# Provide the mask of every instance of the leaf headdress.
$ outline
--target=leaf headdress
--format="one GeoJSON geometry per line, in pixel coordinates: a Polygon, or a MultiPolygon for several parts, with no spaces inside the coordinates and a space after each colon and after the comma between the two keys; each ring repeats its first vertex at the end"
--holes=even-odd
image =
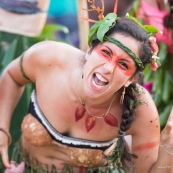
{"type": "MultiPolygon", "coordinates": [[[[132,51],[118,40],[109,36],[106,36],[106,34],[111,28],[115,26],[118,18],[116,13],[117,13],[118,0],[116,0],[113,13],[108,13],[104,18],[104,0],[101,0],[102,4],[102,8],[98,7],[95,6],[95,0],[88,0],[88,3],[90,3],[90,9],[87,11],[94,11],[98,12],[98,16],[99,20],[98,21],[94,21],[90,19],[82,18],[84,19],[95,23],[90,29],[88,39],[88,45],[90,45],[90,44],[95,37],[97,37],[98,40],[100,40],[100,42],[107,41],[111,42],[115,44],[121,48],[132,57],[139,69],[144,69],[144,66],[140,58],[135,55],[132,51]]],[[[134,17],[127,14],[126,16],[138,24],[141,28],[147,32],[149,38],[150,37],[154,37],[154,34],[159,32],[159,31],[155,26],[149,25],[144,25],[141,23],[135,18],[134,17]]],[[[158,60],[159,58],[157,57],[156,59],[156,53],[158,52],[153,52],[152,50],[152,54],[153,54],[150,60],[152,68],[156,70],[158,66],[160,64],[158,60]],[[155,63],[154,68],[153,67],[153,63],[154,65],[155,63]]],[[[155,43],[150,41],[152,49],[153,51],[153,46],[156,47],[157,47],[157,43],[153,44],[153,43],[155,43]]]]}

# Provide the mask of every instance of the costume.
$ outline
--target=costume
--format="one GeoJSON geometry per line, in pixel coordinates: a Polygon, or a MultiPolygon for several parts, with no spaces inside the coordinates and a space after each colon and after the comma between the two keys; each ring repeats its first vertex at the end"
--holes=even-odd
{"type": "MultiPolygon", "coordinates": [[[[95,141],[82,139],[66,136],[58,132],[50,123],[39,107],[35,90],[34,89],[31,95],[31,100],[29,108],[29,114],[24,117],[22,124],[22,133],[24,138],[30,143],[36,146],[43,146],[52,143],[66,149],[67,153],[71,159],[71,163],[79,167],[93,167],[93,169],[87,169],[89,170],[96,171],[99,166],[104,164],[102,160],[103,158],[103,151],[110,147],[113,143],[117,141],[117,138],[113,139],[109,141],[95,141]]],[[[35,158],[31,159],[26,151],[22,147],[20,139],[16,144],[14,148],[12,156],[12,160],[14,160],[18,163],[24,160],[26,164],[25,171],[26,173],[35,172],[40,172],[44,173],[49,172],[45,165],[43,165],[36,160],[35,158]]],[[[69,165],[65,165],[63,169],[59,171],[61,172],[74,169],[69,165]]],[[[109,169],[105,166],[99,168],[101,171],[109,169]]],[[[53,165],[52,168],[51,173],[53,173],[57,171],[53,165]]]]}
{"type": "MultiPolygon", "coordinates": [[[[124,139],[126,130],[122,124],[120,124],[120,128],[118,132],[118,140],[114,139],[110,141],[98,142],[69,137],[70,136],[60,134],[56,129],[54,129],[40,109],[37,101],[36,92],[34,91],[31,97],[31,102],[30,106],[29,113],[24,119],[22,125],[22,133],[24,138],[26,138],[27,142],[31,143],[32,145],[41,146],[48,144],[54,143],[60,146],[61,148],[66,147],[67,154],[71,160],[69,163],[78,167],[87,167],[92,168],[93,171],[99,170],[102,164],[104,166],[103,159],[103,150],[110,147],[114,142],[118,142],[112,151],[107,157],[108,163],[108,169],[113,169],[115,170],[123,167],[122,161],[124,161],[122,156],[124,152],[123,150],[127,151],[126,145],[126,141],[124,139]],[[120,147],[124,145],[124,148],[120,147]]],[[[107,32],[117,24],[118,20],[120,20],[115,13],[110,13],[104,17],[102,13],[100,15],[100,21],[96,22],[92,27],[90,31],[89,36],[88,44],[90,45],[95,37],[96,36],[100,42],[107,41],[115,44],[125,51],[130,56],[132,57],[136,65],[139,70],[143,70],[145,66],[143,64],[142,60],[138,57],[126,46],[123,43],[109,35],[106,35],[107,32]]],[[[27,152],[21,149],[21,151],[18,149],[15,156],[19,155],[21,159],[25,161],[28,165],[32,167],[38,172],[39,171],[38,164],[42,168],[46,166],[39,163],[33,164],[34,161],[31,157],[29,161],[27,158],[27,152]]],[[[150,60],[151,63],[156,63],[157,57],[158,48],[154,40],[152,38],[151,42],[152,50],[152,57],[150,60]]],[[[152,35],[156,32],[158,32],[157,28],[153,27],[143,26],[142,27],[148,34],[148,32],[152,35]]],[[[26,79],[29,80],[26,76],[22,67],[22,57],[20,63],[21,72],[26,79]]],[[[130,111],[136,107],[135,103],[131,101],[129,109],[130,111]]],[[[92,128],[95,121],[95,118],[93,118],[90,124],[91,124],[92,128]]],[[[134,20],[137,24],[134,23],[135,26],[139,23],[136,20],[129,16],[130,19],[134,20]]],[[[106,171],[107,167],[103,166],[103,169],[106,171]]],[[[129,117],[123,117],[126,123],[126,119],[129,117]]],[[[63,169],[59,171],[63,173],[63,169]]],[[[82,108],[86,110],[85,106],[82,108]]],[[[130,158],[130,163],[132,163],[131,160],[130,158]]],[[[68,169],[72,169],[71,167],[68,169]]]]}

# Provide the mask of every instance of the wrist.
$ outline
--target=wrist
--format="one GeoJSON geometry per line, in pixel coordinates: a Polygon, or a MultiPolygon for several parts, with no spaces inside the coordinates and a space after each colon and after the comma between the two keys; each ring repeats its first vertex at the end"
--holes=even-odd
{"type": "Polygon", "coordinates": [[[8,138],[8,144],[10,145],[12,141],[12,138],[10,133],[3,128],[0,128],[0,132],[3,132],[8,138]]]}

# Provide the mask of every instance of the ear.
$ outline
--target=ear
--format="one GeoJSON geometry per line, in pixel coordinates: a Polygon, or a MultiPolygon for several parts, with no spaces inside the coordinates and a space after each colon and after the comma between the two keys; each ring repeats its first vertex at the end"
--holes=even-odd
{"type": "Polygon", "coordinates": [[[133,76],[126,82],[124,86],[127,87],[132,83],[138,80],[139,79],[139,75],[135,75],[133,76]]]}

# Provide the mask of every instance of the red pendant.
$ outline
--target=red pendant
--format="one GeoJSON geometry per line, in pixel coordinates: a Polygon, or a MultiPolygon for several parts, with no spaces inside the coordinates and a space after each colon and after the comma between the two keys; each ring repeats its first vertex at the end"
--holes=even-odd
{"type": "Polygon", "coordinates": [[[86,111],[85,107],[83,106],[81,107],[76,109],[75,116],[75,120],[77,121],[81,119],[84,115],[86,111]]]}
{"type": "Polygon", "coordinates": [[[110,113],[105,116],[104,117],[104,121],[111,126],[118,126],[118,122],[116,118],[112,115],[110,113]]]}
{"type": "Polygon", "coordinates": [[[85,123],[87,131],[88,132],[93,128],[96,122],[96,118],[93,116],[87,116],[85,123]]]}

